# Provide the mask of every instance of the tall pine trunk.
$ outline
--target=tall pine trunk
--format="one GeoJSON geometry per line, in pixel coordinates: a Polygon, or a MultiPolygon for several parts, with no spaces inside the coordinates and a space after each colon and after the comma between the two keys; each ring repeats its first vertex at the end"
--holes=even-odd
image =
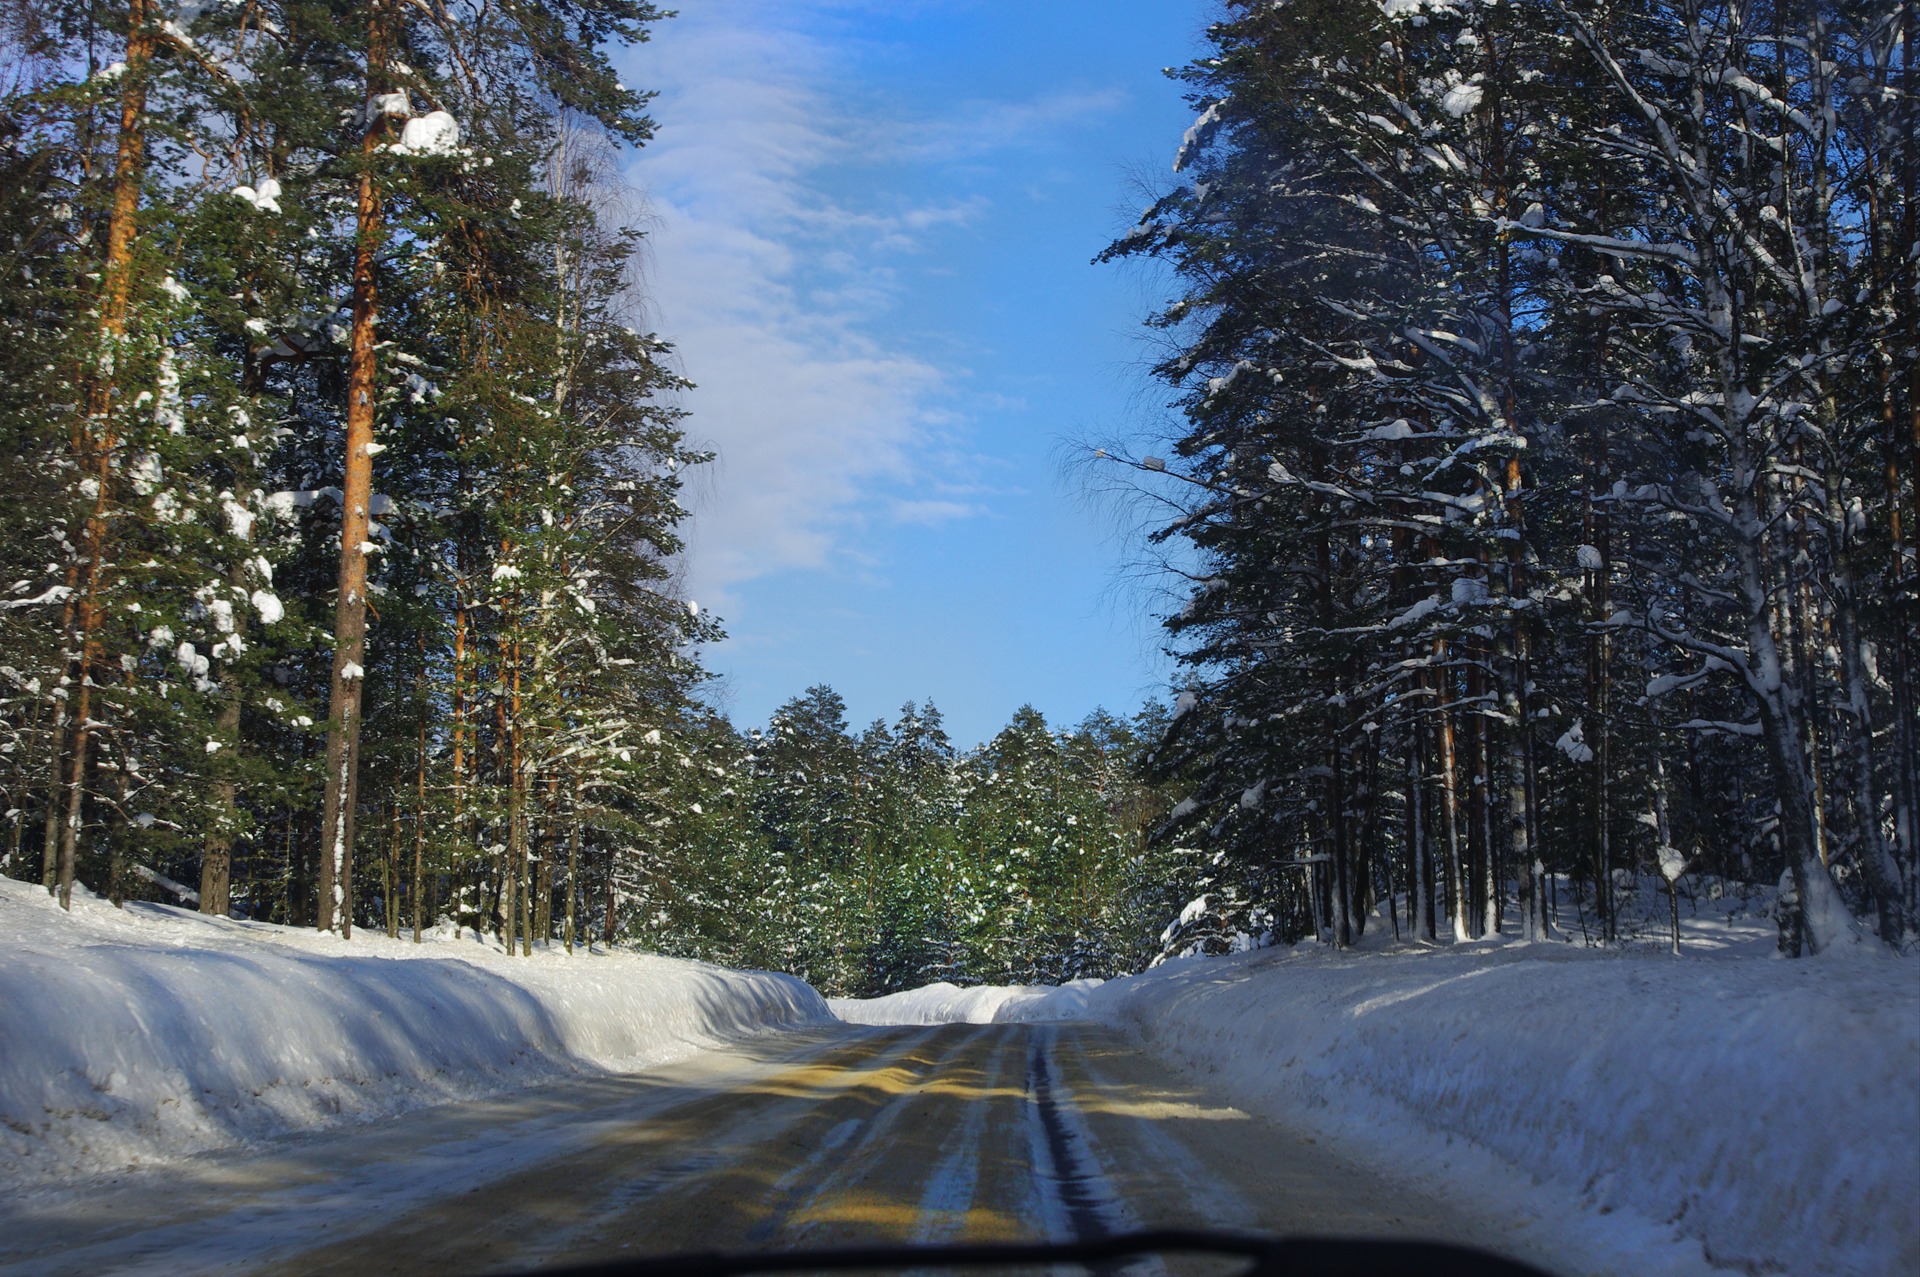
{"type": "Polygon", "coordinates": [[[1438,692],[1436,721],[1438,726],[1443,823],[1447,844],[1448,906],[1454,941],[1462,943],[1472,939],[1469,916],[1469,885],[1462,857],[1456,738],[1449,687],[1452,675],[1448,660],[1448,645],[1444,638],[1435,640],[1435,673],[1438,692]]]}
{"type": "MultiPolygon", "coordinates": [[[[216,764],[224,769],[211,788],[212,821],[204,844],[201,869],[199,910],[202,914],[225,916],[231,913],[231,892],[233,828],[237,815],[237,785],[231,773],[232,758],[222,764],[216,756],[216,764]]],[[[238,689],[230,687],[216,719],[216,739],[235,752],[238,741],[242,707],[238,689]]]]}
{"type": "Polygon", "coordinates": [[[425,896],[425,848],[427,813],[426,803],[428,760],[428,705],[425,666],[424,635],[422,641],[422,667],[418,682],[420,709],[416,747],[416,767],[413,832],[413,857],[410,896],[413,918],[412,941],[419,944],[429,919],[425,896]]]}
{"type": "MultiPolygon", "coordinates": [[[[1819,819],[1815,806],[1814,771],[1806,750],[1802,690],[1788,678],[1792,671],[1772,628],[1773,594],[1769,580],[1762,520],[1752,482],[1743,486],[1736,500],[1733,548],[1742,602],[1747,612],[1748,689],[1759,716],[1765,753],[1780,809],[1778,836],[1801,905],[1803,938],[1811,952],[1818,953],[1846,942],[1855,929],[1822,858],[1819,819]]],[[[1732,466],[1736,474],[1754,475],[1753,461],[1736,437],[1732,466]]]]}
{"type": "Polygon", "coordinates": [[[1434,921],[1433,864],[1427,825],[1422,761],[1427,745],[1422,723],[1416,718],[1409,726],[1405,769],[1406,799],[1406,840],[1408,857],[1409,905],[1409,931],[1416,940],[1430,943],[1436,940],[1434,921]]]}
{"type": "Polygon", "coordinates": [[[1610,774],[1611,758],[1611,680],[1612,638],[1604,626],[1611,614],[1612,544],[1610,514],[1598,498],[1608,473],[1604,425],[1597,425],[1596,457],[1590,458],[1583,528],[1596,561],[1587,569],[1585,583],[1589,629],[1585,684],[1586,704],[1592,720],[1590,798],[1590,854],[1595,883],[1595,908],[1602,941],[1610,944],[1616,937],[1612,880],[1610,774]]]}
{"type": "Polygon", "coordinates": [[[66,574],[67,593],[61,622],[60,685],[54,689],[53,710],[49,731],[49,755],[46,766],[48,788],[43,823],[43,851],[42,884],[50,894],[57,892],[60,838],[63,822],[71,699],[75,691],[70,672],[79,651],[73,641],[77,611],[78,560],[68,563],[66,574]]]}
{"type": "Polygon", "coordinates": [[[572,953],[577,932],[576,923],[576,902],[579,897],[579,865],[582,829],[581,811],[584,789],[583,782],[575,778],[569,824],[568,865],[566,882],[565,933],[567,952],[572,953]]]}
{"type": "MultiPolygon", "coordinates": [[[[382,241],[382,199],[375,173],[375,149],[385,131],[384,115],[368,120],[362,137],[353,262],[342,518],[323,808],[317,929],[352,935],[352,865],[366,637],[369,533],[377,379],[377,260],[382,241]]],[[[387,0],[370,0],[366,77],[368,110],[389,85],[387,0]]]]}
{"type": "Polygon", "coordinates": [[[127,336],[141,191],[146,169],[145,127],[149,73],[154,47],[148,0],[128,0],[128,34],[105,255],[102,264],[96,362],[89,382],[81,438],[81,468],[93,485],[90,508],[82,528],[78,557],[78,591],[69,643],[69,689],[73,704],[56,864],[57,893],[62,907],[70,910],[79,832],[83,824],[89,748],[95,724],[92,717],[95,667],[108,546],[108,518],[116,434],[112,419],[118,382],[125,375],[124,344],[127,336]]]}

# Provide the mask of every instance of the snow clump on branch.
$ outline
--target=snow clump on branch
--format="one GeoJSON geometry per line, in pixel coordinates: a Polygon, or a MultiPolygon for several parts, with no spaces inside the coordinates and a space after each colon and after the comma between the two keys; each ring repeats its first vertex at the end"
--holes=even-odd
{"type": "Polygon", "coordinates": [[[459,125],[452,115],[444,111],[434,111],[407,120],[400,142],[391,148],[396,153],[417,156],[445,156],[457,153],[461,135],[459,125]]]}

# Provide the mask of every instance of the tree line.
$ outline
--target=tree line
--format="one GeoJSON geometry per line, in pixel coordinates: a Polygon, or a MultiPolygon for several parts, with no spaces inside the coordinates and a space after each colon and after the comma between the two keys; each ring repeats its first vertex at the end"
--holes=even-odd
{"type": "Polygon", "coordinates": [[[1404,935],[1466,939],[1511,927],[1534,939],[1574,908],[1599,939],[1616,935],[1616,882],[1631,871],[1779,882],[1782,949],[1795,953],[1914,943],[1919,862],[1915,480],[1920,471],[1920,149],[1915,5],[1887,0],[1395,0],[1229,0],[1201,58],[1177,72],[1197,113],[1166,187],[1103,258],[1156,262],[1173,295],[1150,322],[1177,421],[1164,450],[1114,450],[1126,483],[1156,510],[1151,543],[1187,589],[1167,628],[1190,682],[1152,765],[1195,778],[1167,834],[1226,854],[1283,934],[1352,944],[1375,910],[1404,935]]]}
{"type": "Polygon", "coordinates": [[[830,687],[816,686],[780,706],[766,728],[742,733],[718,718],[710,725],[698,819],[680,826],[635,897],[634,939],[658,951],[797,973],[831,996],[870,996],[945,980],[960,984],[1050,984],[1138,971],[1163,953],[1162,927],[1214,873],[1202,852],[1150,841],[1172,805],[1165,788],[1144,782],[1140,764],[1165,723],[1166,709],[1150,707],[1127,721],[1099,710],[1069,730],[1055,730],[1031,705],[1020,708],[993,738],[967,751],[955,748],[933,703],[906,704],[895,719],[850,730],[843,700],[830,687]]]}

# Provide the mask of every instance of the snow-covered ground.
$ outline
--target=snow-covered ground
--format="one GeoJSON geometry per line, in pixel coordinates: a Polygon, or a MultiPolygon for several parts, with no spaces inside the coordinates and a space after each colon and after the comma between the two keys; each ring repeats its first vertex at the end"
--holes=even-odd
{"type": "Polygon", "coordinates": [[[828,1004],[836,1016],[850,1023],[873,1025],[921,1025],[947,1023],[976,1024],[1084,1019],[1088,995],[1102,983],[1097,980],[1078,980],[1062,986],[983,986],[963,987],[943,982],[872,999],[828,999],[828,1004]]]}
{"type": "MultiPolygon", "coordinates": [[[[1314,944],[1174,963],[1071,995],[1080,1015],[1128,1027],[1149,1050],[1182,1066],[1229,1102],[1324,1139],[1473,1205],[1461,1182],[1482,1179],[1481,1193],[1538,1193],[1539,1228],[1566,1233],[1574,1250],[1649,1247],[1642,1272],[1661,1266],[1666,1238],[1721,1268],[1801,1274],[1920,1274],[1920,963],[1900,958],[1777,960],[1763,896],[1721,891],[1684,905],[1684,954],[1663,953],[1658,914],[1646,944],[1608,953],[1579,945],[1482,942],[1428,949],[1393,943],[1377,918],[1360,952],[1339,953],[1314,944]]],[[[1043,991],[972,989],[957,999],[949,987],[834,1009],[845,1018],[993,1006],[1001,1020],[1031,1018],[1043,991]]]]}
{"type": "MultiPolygon", "coordinates": [[[[1645,941],[1616,950],[1496,941],[1424,949],[1395,942],[1376,918],[1359,953],[1308,946],[1170,963],[1144,975],[1054,989],[928,988],[868,1002],[834,1002],[840,1018],[870,1024],[1092,1019],[1120,1026],[1229,1102],[1304,1132],[1469,1213],[1497,1199],[1509,1227],[1619,1262],[1571,1266],[1648,1273],[1698,1272],[1704,1262],[1753,1273],[1844,1274],[1920,1273],[1920,963],[1905,958],[1775,960],[1767,894],[1705,883],[1684,903],[1684,955],[1663,952],[1664,898],[1647,898],[1645,941]]],[[[80,892],[70,916],[29,884],[0,882],[0,1185],[27,1187],[598,1071],[635,1069],[771,1029],[830,1024],[829,1006],[797,979],[648,957],[547,951],[525,960],[443,933],[420,945],[361,934],[354,941],[146,905],[117,910],[80,892]]]]}
{"type": "Polygon", "coordinates": [[[823,999],[797,978],[638,955],[551,951],[516,959],[471,939],[436,934],[420,945],[361,932],[350,942],[312,932],[220,919],[147,903],[118,909],[79,890],[68,916],[37,885],[0,881],[0,1182],[23,1185],[160,1161],[344,1121],[367,1119],[581,1073],[640,1068],[758,1032],[831,1021],[823,999]]]}
{"type": "Polygon", "coordinates": [[[1473,1142],[1532,1175],[1574,1190],[1594,1212],[1628,1211],[1699,1240],[1714,1263],[1760,1271],[1880,1274],[1920,1270],[1920,972],[1910,961],[1834,964],[1599,956],[1547,946],[1477,945],[1444,952],[1340,955],[1309,948],[1187,962],[1101,989],[1090,1013],[1131,1027],[1154,1052],[1178,1061],[1240,1107],[1314,1125],[1389,1157],[1408,1155],[1410,1129],[1473,1142]]]}

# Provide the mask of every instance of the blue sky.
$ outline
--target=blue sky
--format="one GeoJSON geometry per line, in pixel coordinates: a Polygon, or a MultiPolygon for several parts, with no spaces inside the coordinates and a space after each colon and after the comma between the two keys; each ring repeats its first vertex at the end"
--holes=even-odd
{"type": "Polygon", "coordinates": [[[1024,702],[1065,726],[1100,705],[1127,714],[1166,685],[1152,587],[1140,585],[1124,510],[1089,502],[1072,463],[1074,440],[1106,441],[1152,431],[1160,398],[1144,378],[1139,319],[1152,299],[1152,280],[1088,260],[1139,213],[1148,184],[1163,182],[1190,113],[1161,69],[1195,53],[1209,6],[1196,0],[689,0],[628,61],[631,82],[658,89],[659,136],[628,167],[649,206],[649,316],[698,387],[686,397],[692,436],[721,455],[692,486],[687,593],[722,616],[731,637],[705,654],[723,680],[716,699],[745,728],[812,683],[828,682],[845,697],[856,726],[930,696],[963,746],[990,735],[1024,702]]]}

